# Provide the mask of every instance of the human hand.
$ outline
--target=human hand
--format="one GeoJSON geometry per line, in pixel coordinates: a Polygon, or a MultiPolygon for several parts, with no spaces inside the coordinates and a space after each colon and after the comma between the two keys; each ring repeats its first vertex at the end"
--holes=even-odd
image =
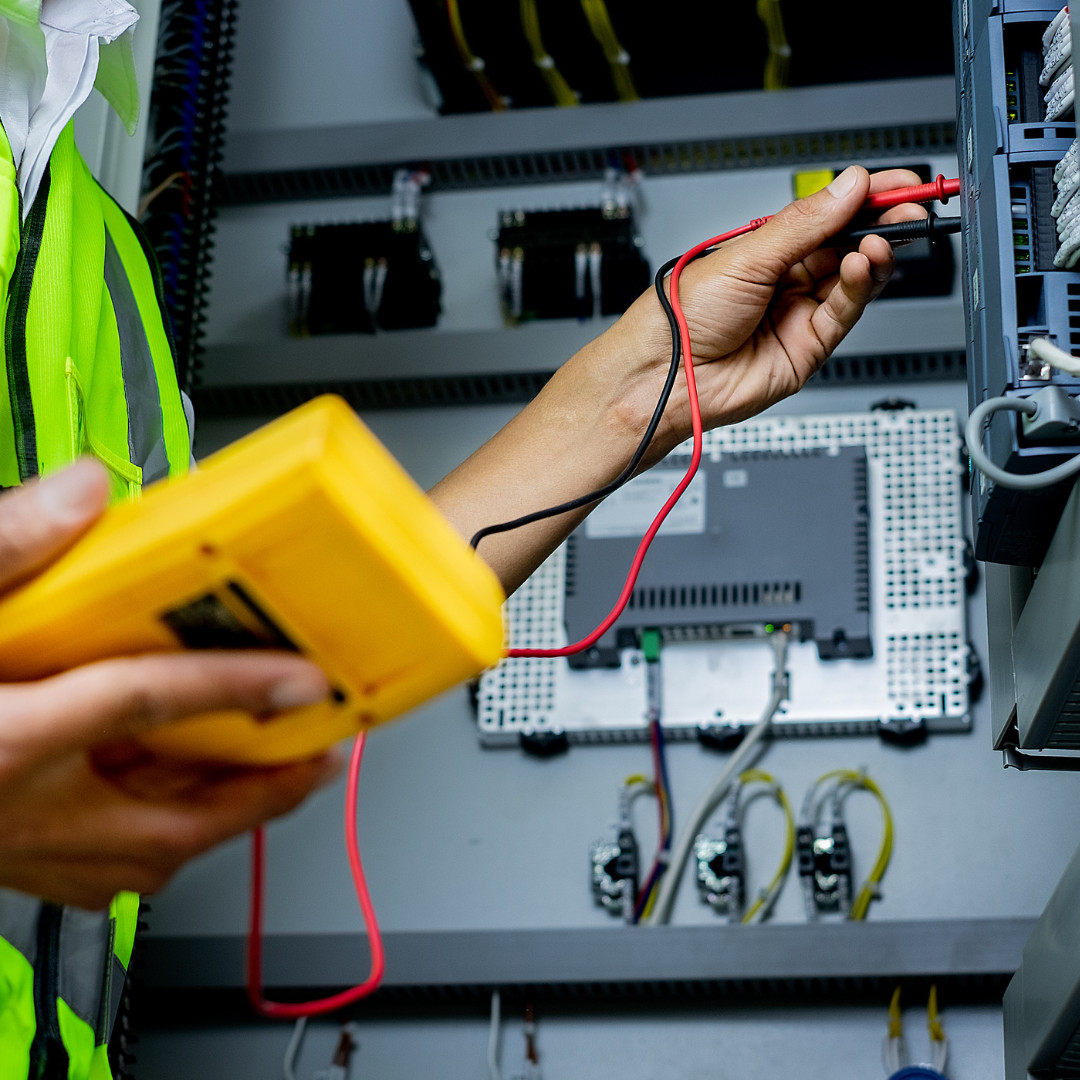
{"type": "MultiPolygon", "coordinates": [[[[885,288],[896,262],[891,246],[878,236],[865,237],[857,251],[844,252],[819,245],[848,226],[869,194],[921,182],[918,176],[906,170],[890,170],[870,175],[863,168],[851,166],[822,191],[787,206],[755,232],[724,243],[717,251],[688,265],[681,276],[679,296],[690,330],[697,388],[705,428],[744,420],[803,387],[857,322],[869,302],[885,288]]],[[[616,339],[607,356],[622,358],[623,407],[631,427],[641,431],[654,405],[671,357],[671,330],[653,291],[649,289],[608,333],[616,339]]],[[[684,380],[681,374],[650,456],[653,462],[690,435],[690,415],[684,380]]],[[[906,204],[889,209],[876,221],[886,223],[926,217],[925,207],[906,204]]]]}
{"type": "MultiPolygon", "coordinates": [[[[337,771],[340,763],[335,753],[280,768],[256,768],[170,761],[149,753],[132,740],[142,730],[196,713],[237,708],[258,714],[320,701],[330,690],[322,670],[298,656],[269,652],[189,652],[116,659],[91,664],[39,682],[0,686],[0,885],[59,902],[100,909],[122,888],[142,892],[158,890],[184,862],[215,844],[289,810],[337,771]]],[[[33,576],[70,546],[101,515],[109,486],[103,469],[84,460],[63,472],[0,497],[0,594],[33,576]]]]}

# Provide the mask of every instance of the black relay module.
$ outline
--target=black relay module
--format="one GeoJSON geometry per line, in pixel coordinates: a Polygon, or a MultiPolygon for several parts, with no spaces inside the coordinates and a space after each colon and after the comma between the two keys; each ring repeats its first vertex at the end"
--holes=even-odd
{"type": "MultiPolygon", "coordinates": [[[[611,629],[591,650],[568,658],[571,668],[618,667],[621,648],[636,647],[641,629],[658,628],[667,642],[722,639],[750,635],[761,625],[790,623],[799,641],[815,640],[821,660],[872,657],[869,580],[869,523],[866,450],[860,446],[830,451],[724,453],[718,461],[703,459],[698,474],[654,540],[627,607],[611,629]]],[[[601,622],[621,592],[627,568],[648,525],[686,469],[680,458],[672,458],[638,477],[604,501],[570,537],[567,546],[564,617],[569,641],[579,640],[601,622]]]]}

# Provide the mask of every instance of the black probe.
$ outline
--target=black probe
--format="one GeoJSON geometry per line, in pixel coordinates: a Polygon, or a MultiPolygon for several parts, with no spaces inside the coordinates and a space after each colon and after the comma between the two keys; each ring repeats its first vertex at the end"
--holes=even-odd
{"type": "Polygon", "coordinates": [[[923,238],[936,239],[962,230],[962,219],[958,216],[940,217],[931,211],[926,218],[872,227],[863,227],[846,231],[838,234],[826,241],[826,246],[839,247],[857,247],[863,238],[870,236],[879,236],[893,245],[923,238]]]}

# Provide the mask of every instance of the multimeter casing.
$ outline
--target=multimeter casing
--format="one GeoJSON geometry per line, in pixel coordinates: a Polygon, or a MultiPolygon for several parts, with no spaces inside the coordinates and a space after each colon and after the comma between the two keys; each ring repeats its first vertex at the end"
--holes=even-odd
{"type": "Polygon", "coordinates": [[[321,665],[330,679],[334,694],[324,703],[259,718],[236,710],[204,715],[160,726],[137,737],[151,749],[173,756],[252,763],[285,762],[316,754],[341,739],[392,718],[498,662],[503,653],[502,590],[497,579],[344,401],[328,395],[308,403],[207,459],[200,469],[181,479],[154,484],[139,501],[113,506],[79,543],[48,570],[0,604],[0,680],[36,680],[97,659],[191,648],[278,648],[295,650],[321,665]]]}

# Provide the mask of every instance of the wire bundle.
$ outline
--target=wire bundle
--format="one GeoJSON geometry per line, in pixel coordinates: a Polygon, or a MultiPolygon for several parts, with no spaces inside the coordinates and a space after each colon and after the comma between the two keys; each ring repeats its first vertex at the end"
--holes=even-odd
{"type": "Polygon", "coordinates": [[[661,723],[658,719],[650,720],[649,730],[654,776],[652,787],[658,802],[659,821],[658,846],[652,865],[639,890],[633,913],[633,922],[637,923],[649,916],[655,904],[661,879],[667,868],[674,827],[670,784],[667,766],[664,737],[661,723]]]}
{"type": "Polygon", "coordinates": [[[1073,111],[1075,98],[1070,19],[1067,5],[1052,20],[1043,35],[1042,40],[1044,66],[1039,78],[1039,87],[1049,87],[1043,99],[1046,107],[1045,119],[1050,122],[1059,119],[1073,111]]]}
{"type": "Polygon", "coordinates": [[[214,229],[213,177],[222,156],[237,0],[174,0],[162,9],[150,110],[149,133],[140,212],[142,223],[161,265],[164,301],[174,328],[178,374],[182,388],[190,390],[196,381],[214,229]]]}

